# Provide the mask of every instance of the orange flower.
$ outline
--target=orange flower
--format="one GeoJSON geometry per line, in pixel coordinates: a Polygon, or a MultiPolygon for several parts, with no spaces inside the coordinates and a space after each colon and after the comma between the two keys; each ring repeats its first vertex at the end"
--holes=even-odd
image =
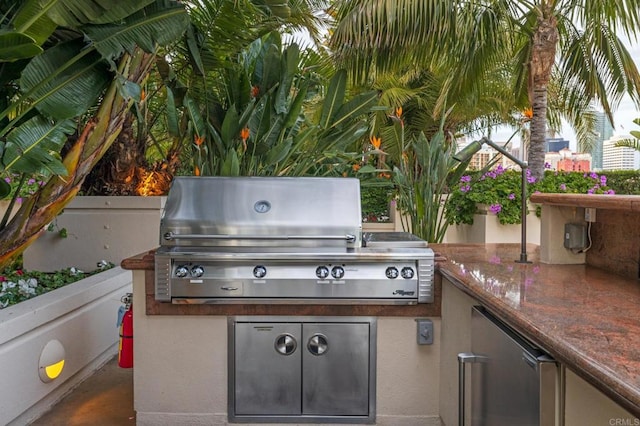
{"type": "Polygon", "coordinates": [[[197,146],[201,146],[204,141],[204,136],[200,136],[196,135],[194,137],[194,141],[196,145],[197,146]]]}
{"type": "Polygon", "coordinates": [[[248,127],[244,127],[240,132],[240,136],[243,142],[246,142],[250,135],[250,131],[248,127]]]}
{"type": "Polygon", "coordinates": [[[379,137],[372,136],[370,139],[370,141],[373,146],[376,150],[380,148],[381,144],[381,138],[377,138],[379,137]]]}
{"type": "Polygon", "coordinates": [[[200,176],[201,173],[199,168],[197,167],[199,166],[195,166],[194,169],[194,175],[196,176],[200,176]]]}
{"type": "Polygon", "coordinates": [[[378,174],[378,177],[388,179],[391,177],[390,173],[384,172],[382,172],[378,174]]]}
{"type": "Polygon", "coordinates": [[[524,117],[528,119],[531,119],[533,116],[533,112],[532,108],[525,108],[523,112],[524,117]]]}
{"type": "Polygon", "coordinates": [[[404,121],[402,117],[403,110],[401,106],[397,106],[395,110],[394,114],[389,115],[389,117],[392,121],[397,122],[402,126],[400,127],[404,127],[404,121]]]}
{"type": "Polygon", "coordinates": [[[356,172],[361,168],[361,165],[359,164],[354,164],[352,167],[353,171],[356,172]]]}
{"type": "Polygon", "coordinates": [[[142,89],[140,97],[140,101],[143,102],[146,98],[146,93],[144,89],[142,89]]]}
{"type": "Polygon", "coordinates": [[[257,98],[260,93],[260,89],[259,86],[255,85],[257,86],[252,86],[251,91],[251,95],[253,98],[257,98]]]}

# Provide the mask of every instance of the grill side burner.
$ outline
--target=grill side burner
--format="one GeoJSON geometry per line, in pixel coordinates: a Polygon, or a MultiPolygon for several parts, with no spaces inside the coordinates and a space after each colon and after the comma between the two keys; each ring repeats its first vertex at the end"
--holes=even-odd
{"type": "Polygon", "coordinates": [[[161,222],[160,237],[161,246],[155,257],[155,300],[176,303],[303,303],[348,304],[352,303],[397,304],[429,303],[433,301],[434,254],[424,241],[408,233],[373,233],[362,236],[361,226],[359,180],[345,178],[176,178],[169,193],[161,222]]]}

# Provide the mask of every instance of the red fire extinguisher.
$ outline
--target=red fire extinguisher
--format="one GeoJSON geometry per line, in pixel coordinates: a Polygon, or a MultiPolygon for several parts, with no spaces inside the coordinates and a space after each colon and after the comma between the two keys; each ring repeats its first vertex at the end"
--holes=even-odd
{"type": "Polygon", "coordinates": [[[125,305],[121,307],[122,314],[119,313],[119,321],[120,325],[119,332],[119,340],[118,363],[119,367],[124,368],[133,368],[133,315],[131,299],[131,294],[129,293],[121,299],[125,305]]]}

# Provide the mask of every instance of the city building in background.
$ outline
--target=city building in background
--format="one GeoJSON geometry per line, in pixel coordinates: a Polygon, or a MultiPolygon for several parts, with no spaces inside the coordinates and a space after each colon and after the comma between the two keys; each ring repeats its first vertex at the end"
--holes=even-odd
{"type": "Polygon", "coordinates": [[[603,151],[602,170],[635,170],[640,169],[640,152],[628,147],[621,147],[615,146],[615,142],[626,139],[634,139],[629,135],[624,135],[620,136],[614,136],[608,139],[603,142],[603,151]]]}
{"type": "Polygon", "coordinates": [[[545,140],[545,152],[559,152],[564,149],[569,149],[569,141],[561,137],[559,138],[553,138],[547,137],[545,140]]]}
{"type": "Polygon", "coordinates": [[[609,139],[613,136],[614,130],[613,126],[604,112],[596,112],[596,122],[595,126],[596,138],[594,145],[590,151],[592,159],[592,166],[593,170],[599,170],[603,169],[603,147],[604,141],[609,139]]]}
{"type": "Polygon", "coordinates": [[[557,152],[549,152],[545,154],[545,163],[549,164],[549,169],[560,171],[580,171],[587,172],[591,170],[591,166],[592,158],[590,153],[573,153],[569,148],[565,148],[557,152]]]}
{"type": "MultiPolygon", "coordinates": [[[[469,163],[468,170],[480,170],[486,167],[491,161],[495,161],[494,167],[496,167],[499,163],[504,169],[519,168],[516,164],[488,145],[483,145],[479,152],[474,154],[469,163]]],[[[465,139],[458,140],[458,151],[467,146],[469,142],[465,139]]],[[[509,145],[505,148],[517,158],[518,148],[509,149],[509,145]]],[[[506,142],[495,142],[501,146],[506,144],[506,142]]]]}

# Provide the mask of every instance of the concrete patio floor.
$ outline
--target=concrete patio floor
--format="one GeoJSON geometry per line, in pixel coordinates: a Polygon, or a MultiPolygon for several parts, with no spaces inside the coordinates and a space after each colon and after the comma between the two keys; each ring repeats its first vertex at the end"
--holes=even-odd
{"type": "Polygon", "coordinates": [[[39,426],[135,426],[135,413],[133,407],[133,369],[124,369],[117,366],[117,357],[114,357],[96,372],[77,387],[50,410],[30,425],[39,426]]]}

